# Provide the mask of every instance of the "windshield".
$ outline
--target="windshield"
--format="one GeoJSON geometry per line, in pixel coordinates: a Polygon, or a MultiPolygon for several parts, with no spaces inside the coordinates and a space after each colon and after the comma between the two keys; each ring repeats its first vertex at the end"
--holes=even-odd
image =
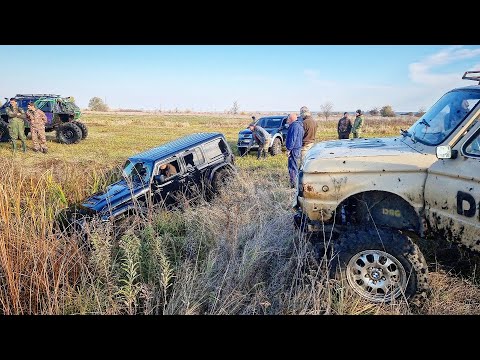
{"type": "Polygon", "coordinates": [[[283,118],[261,118],[256,124],[264,128],[277,128],[281,126],[283,118]]]}
{"type": "Polygon", "coordinates": [[[469,90],[456,90],[446,94],[441,98],[418,120],[410,127],[405,135],[410,136],[413,142],[418,141],[427,145],[437,145],[443,142],[467,116],[480,99],[480,92],[469,90]]]}
{"type": "Polygon", "coordinates": [[[145,162],[133,162],[128,159],[124,166],[123,171],[123,177],[132,182],[144,184],[149,184],[152,167],[151,163],[145,162]]]}

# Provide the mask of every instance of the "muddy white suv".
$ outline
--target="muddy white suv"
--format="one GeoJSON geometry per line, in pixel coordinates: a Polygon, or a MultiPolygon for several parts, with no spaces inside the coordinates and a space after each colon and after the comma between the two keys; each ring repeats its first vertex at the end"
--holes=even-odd
{"type": "MultiPolygon", "coordinates": [[[[389,302],[402,296],[416,304],[426,298],[428,290],[428,270],[423,255],[412,239],[420,237],[433,241],[442,238],[461,244],[474,251],[480,251],[480,120],[480,84],[454,89],[444,95],[417,121],[407,130],[403,130],[400,136],[392,138],[378,138],[326,141],[317,144],[307,153],[298,178],[295,224],[308,232],[315,232],[321,235],[313,238],[323,239],[331,257],[331,275],[342,276],[356,293],[373,302],[389,302]]],[[[480,72],[466,72],[463,78],[480,81],[480,72]]]]}

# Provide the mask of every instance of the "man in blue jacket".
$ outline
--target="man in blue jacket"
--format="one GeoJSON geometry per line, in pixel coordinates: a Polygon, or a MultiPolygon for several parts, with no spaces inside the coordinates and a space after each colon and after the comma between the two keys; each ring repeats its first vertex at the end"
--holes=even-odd
{"type": "Polygon", "coordinates": [[[288,157],[288,168],[290,180],[290,187],[295,188],[297,181],[298,172],[300,165],[300,158],[302,146],[303,142],[304,132],[303,124],[297,120],[297,115],[294,113],[290,113],[288,117],[287,122],[289,125],[286,141],[286,146],[288,157]]]}

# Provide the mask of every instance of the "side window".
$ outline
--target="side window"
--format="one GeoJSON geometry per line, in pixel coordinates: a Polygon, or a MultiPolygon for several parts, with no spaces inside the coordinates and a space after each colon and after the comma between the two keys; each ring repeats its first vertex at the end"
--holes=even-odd
{"type": "Polygon", "coordinates": [[[157,175],[165,175],[166,180],[167,179],[174,176],[179,173],[181,172],[181,170],[177,159],[170,159],[170,160],[159,165],[158,166],[156,172],[157,175]]]}
{"type": "Polygon", "coordinates": [[[48,101],[41,101],[37,104],[38,106],[38,108],[45,112],[50,112],[52,111],[51,107],[51,103],[48,101]]]}
{"type": "Polygon", "coordinates": [[[205,163],[205,160],[200,148],[197,148],[192,151],[188,153],[184,156],[185,166],[186,164],[187,169],[199,166],[205,163]]]}
{"type": "Polygon", "coordinates": [[[203,145],[203,149],[206,157],[208,161],[213,161],[223,157],[223,153],[227,152],[227,147],[223,139],[220,138],[210,142],[203,145]]]}
{"type": "Polygon", "coordinates": [[[473,138],[468,141],[464,149],[464,153],[468,155],[479,157],[480,157],[480,132],[477,131],[477,133],[473,138]]]}

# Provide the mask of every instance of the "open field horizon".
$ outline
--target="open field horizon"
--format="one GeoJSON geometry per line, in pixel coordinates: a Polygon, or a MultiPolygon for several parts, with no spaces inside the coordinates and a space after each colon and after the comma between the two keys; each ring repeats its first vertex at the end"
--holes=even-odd
{"type": "MultiPolygon", "coordinates": [[[[0,155],[5,169],[0,176],[0,314],[413,314],[480,314],[480,290],[475,272],[477,266],[459,254],[460,262],[470,269],[462,273],[440,261],[440,254],[455,250],[433,246],[427,242],[425,254],[431,274],[432,295],[420,310],[411,309],[404,301],[387,305],[370,304],[360,299],[340,281],[329,279],[321,263],[314,261],[311,245],[293,226],[292,204],[294,192],[288,185],[287,158],[284,153],[258,162],[254,153],[240,158],[236,148],[237,134],[250,123],[250,115],[160,114],[145,113],[85,112],[81,120],[88,126],[89,136],[78,144],[64,145],[56,143],[54,133],[47,133],[49,154],[33,153],[30,135],[27,140],[28,152],[12,154],[10,144],[0,142],[0,155]],[[116,233],[108,225],[94,223],[86,229],[93,243],[93,250],[86,249],[78,235],[67,236],[54,230],[54,217],[60,210],[102,189],[119,176],[120,168],[128,157],[182,136],[197,132],[222,132],[236,156],[240,176],[211,203],[203,202],[180,211],[154,210],[145,217],[134,216],[116,233]]],[[[417,118],[404,116],[387,120],[366,115],[363,137],[399,136],[400,129],[407,129],[417,118]]],[[[318,121],[317,141],[336,139],[336,119],[318,121]]]]}

